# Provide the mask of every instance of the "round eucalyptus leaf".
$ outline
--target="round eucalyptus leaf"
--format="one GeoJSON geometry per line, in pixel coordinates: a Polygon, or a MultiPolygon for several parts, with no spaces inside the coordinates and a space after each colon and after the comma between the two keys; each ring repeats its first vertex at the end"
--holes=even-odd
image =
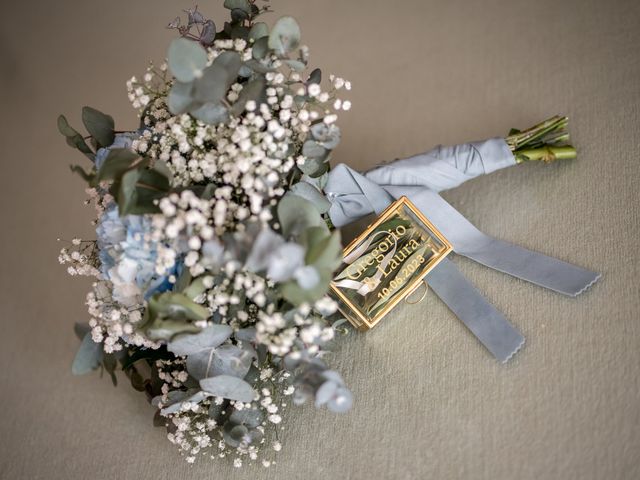
{"type": "Polygon", "coordinates": [[[265,58],[269,50],[268,37],[265,36],[257,39],[252,48],[252,55],[254,59],[260,60],[265,58]]]}
{"type": "Polygon", "coordinates": [[[193,88],[193,83],[185,83],[176,81],[169,92],[168,99],[168,105],[169,109],[175,116],[189,111],[194,101],[192,96],[193,88]]]}
{"type": "Polygon", "coordinates": [[[316,158],[306,158],[304,163],[298,166],[298,167],[303,173],[311,178],[319,177],[323,175],[327,172],[329,168],[329,164],[324,159],[316,158]]]}
{"type": "Polygon", "coordinates": [[[200,383],[201,388],[215,396],[217,396],[231,400],[239,401],[247,403],[254,400],[256,393],[252,387],[248,383],[241,379],[236,377],[224,375],[202,379],[200,383]]]}
{"type": "Polygon", "coordinates": [[[319,189],[307,182],[302,181],[292,186],[290,192],[295,195],[297,195],[310,201],[318,209],[319,213],[326,213],[331,206],[331,204],[319,189]]]}
{"type": "Polygon", "coordinates": [[[299,25],[293,17],[286,16],[279,19],[274,26],[269,37],[269,47],[281,56],[283,56],[296,49],[299,45],[301,33],[299,25]]]}
{"type": "Polygon", "coordinates": [[[249,16],[251,15],[252,11],[250,2],[247,0],[224,0],[224,8],[231,10],[239,9],[245,12],[249,16]]]}
{"type": "Polygon", "coordinates": [[[228,110],[222,104],[206,103],[197,109],[190,112],[193,117],[206,124],[213,125],[224,122],[228,119],[228,110]]]}
{"type": "Polygon", "coordinates": [[[249,14],[245,11],[241,9],[237,8],[235,8],[231,10],[231,17],[233,22],[241,23],[249,19],[249,14]]]}
{"type": "Polygon", "coordinates": [[[310,130],[313,137],[321,146],[329,150],[335,149],[339,143],[341,138],[340,128],[335,125],[326,125],[323,121],[312,126],[310,130]]]}
{"type": "Polygon", "coordinates": [[[311,158],[315,158],[325,160],[328,154],[328,150],[318,142],[314,140],[307,140],[303,145],[302,153],[306,157],[311,158]]]}
{"type": "Polygon", "coordinates": [[[212,20],[207,20],[204,24],[200,37],[200,41],[202,45],[208,46],[212,45],[215,39],[216,33],[216,26],[212,20]]]}
{"type": "Polygon", "coordinates": [[[283,233],[287,236],[299,234],[308,227],[325,225],[324,221],[313,203],[296,195],[285,195],[278,204],[277,211],[283,233]]]}
{"type": "Polygon", "coordinates": [[[264,37],[268,37],[269,31],[267,24],[263,22],[256,22],[250,30],[248,38],[251,40],[257,41],[259,39],[264,37]]]}
{"type": "Polygon", "coordinates": [[[244,425],[250,428],[254,428],[258,426],[262,423],[263,419],[263,415],[261,411],[256,409],[244,409],[242,410],[234,410],[230,417],[229,416],[229,421],[239,425],[244,425]]]}
{"type": "Polygon", "coordinates": [[[94,342],[92,338],[91,332],[87,332],[84,337],[72,364],[72,373],[75,375],[84,375],[98,368],[103,358],[103,351],[102,344],[94,342]]]}
{"type": "Polygon", "coordinates": [[[353,398],[351,392],[347,389],[341,386],[336,392],[333,398],[330,399],[327,403],[327,408],[331,411],[335,413],[344,413],[351,409],[353,402],[353,398]]]}
{"type": "Polygon", "coordinates": [[[305,70],[306,69],[306,65],[302,62],[298,60],[286,60],[283,62],[287,65],[293,70],[297,72],[301,72],[305,70]]]}
{"type": "Polygon", "coordinates": [[[320,69],[316,67],[311,73],[306,83],[307,84],[320,84],[322,79],[322,73],[320,69]]]}
{"type": "Polygon", "coordinates": [[[208,348],[214,348],[220,345],[230,337],[233,331],[231,327],[227,325],[221,325],[215,324],[205,328],[196,334],[185,334],[179,336],[167,345],[168,350],[178,356],[186,356],[208,348]]]}
{"type": "Polygon", "coordinates": [[[206,51],[199,43],[183,38],[177,38],[172,41],[169,47],[168,54],[168,64],[171,71],[178,81],[183,82],[190,82],[202,74],[202,72],[206,65],[208,59],[206,51]]]}
{"type": "Polygon", "coordinates": [[[317,409],[331,400],[336,392],[338,388],[337,384],[331,381],[326,381],[319,387],[315,395],[315,405],[317,409]]]}

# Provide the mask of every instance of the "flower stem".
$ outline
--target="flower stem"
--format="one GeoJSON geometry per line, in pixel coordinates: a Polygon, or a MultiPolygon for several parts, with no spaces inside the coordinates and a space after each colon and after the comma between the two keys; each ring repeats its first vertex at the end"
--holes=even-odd
{"type": "Polygon", "coordinates": [[[568,117],[564,116],[556,115],[524,131],[512,130],[505,140],[509,146],[514,155],[518,164],[529,161],[542,161],[546,163],[562,159],[571,159],[576,158],[577,154],[576,149],[572,146],[565,143],[569,141],[569,135],[566,131],[568,124],[568,117]]]}

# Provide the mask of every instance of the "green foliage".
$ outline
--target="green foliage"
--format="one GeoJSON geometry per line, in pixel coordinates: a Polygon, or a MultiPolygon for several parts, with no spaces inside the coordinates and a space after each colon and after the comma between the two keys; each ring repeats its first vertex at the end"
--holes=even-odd
{"type": "Polygon", "coordinates": [[[94,342],[91,335],[91,332],[87,332],[84,336],[72,364],[72,373],[75,375],[84,375],[96,369],[101,365],[103,357],[103,351],[102,344],[94,342]]]}
{"type": "Polygon", "coordinates": [[[183,294],[172,292],[165,292],[152,296],[149,300],[143,321],[139,329],[149,338],[153,340],[160,340],[171,341],[176,335],[184,333],[198,333],[201,329],[196,327],[193,322],[205,320],[211,315],[207,309],[193,301],[183,294]]]}
{"type": "Polygon", "coordinates": [[[107,147],[112,145],[115,137],[114,128],[114,121],[112,117],[90,107],[86,106],[82,110],[82,118],[84,126],[89,133],[95,140],[99,147],[107,147]]]}
{"type": "Polygon", "coordinates": [[[167,56],[170,70],[179,82],[188,83],[193,81],[197,78],[202,75],[208,59],[205,49],[199,44],[185,38],[179,38],[173,40],[170,45],[167,56]]]}
{"type": "Polygon", "coordinates": [[[79,150],[88,158],[93,162],[95,159],[95,154],[85,141],[82,135],[69,125],[68,121],[64,115],[59,115],[57,122],[58,129],[61,134],[66,137],[67,143],[70,146],[79,150]]]}
{"type": "Polygon", "coordinates": [[[273,27],[269,37],[269,47],[279,55],[284,56],[299,47],[301,34],[299,25],[293,17],[286,16],[280,18],[273,27]]]}
{"type": "Polygon", "coordinates": [[[170,342],[167,347],[169,351],[178,356],[187,356],[208,348],[214,348],[220,345],[232,335],[233,331],[228,325],[219,325],[215,324],[207,327],[196,334],[189,334],[181,335],[170,342]]]}
{"type": "Polygon", "coordinates": [[[291,186],[290,192],[307,200],[312,203],[321,214],[325,213],[329,210],[331,203],[326,198],[320,190],[308,182],[303,181],[291,186]]]}
{"type": "Polygon", "coordinates": [[[200,385],[203,390],[213,395],[228,399],[247,403],[253,401],[256,393],[252,387],[245,381],[237,377],[225,375],[221,375],[211,378],[207,378],[200,380],[200,385]]]}
{"type": "Polygon", "coordinates": [[[277,209],[278,217],[283,234],[287,237],[300,235],[308,227],[324,226],[326,230],[326,225],[315,205],[310,201],[297,195],[286,195],[279,201],[277,209]]]}

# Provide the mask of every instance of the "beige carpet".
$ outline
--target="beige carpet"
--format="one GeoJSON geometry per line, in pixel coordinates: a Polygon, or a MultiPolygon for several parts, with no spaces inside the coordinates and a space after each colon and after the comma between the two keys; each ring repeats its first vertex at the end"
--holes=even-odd
{"type": "MultiPolygon", "coordinates": [[[[555,113],[568,114],[580,159],[562,164],[511,168],[447,193],[446,197],[484,232],[604,273],[603,280],[579,299],[566,298],[456,257],[455,263],[527,337],[527,345],[508,366],[499,365],[432,293],[419,305],[403,306],[372,332],[346,337],[331,360],[353,389],[357,403],[350,415],[338,416],[308,407],[290,410],[282,437],[285,446],[273,468],[236,470],[225,461],[186,465],[151,421],[153,412],[141,396],[126,386],[114,389],[105,377],[72,378],[68,369],[77,345],[71,324],[88,318],[83,303],[87,282],[68,278],[57,262],[57,237],[92,236],[81,181],[70,174],[66,165],[82,159],[64,145],[55,128],[55,115],[64,111],[77,125],[81,106],[88,104],[112,113],[123,130],[137,124],[124,92],[126,78],[143,72],[148,59],[161,59],[172,34],[162,28],[188,0],[15,1],[3,3],[0,31],[2,109],[0,191],[1,229],[0,299],[2,310],[0,341],[0,477],[8,479],[197,479],[203,478],[332,479],[640,479],[640,375],[639,215],[640,155],[640,3],[633,1],[486,0],[318,1],[272,0],[276,10],[298,17],[314,63],[353,81],[353,110],[342,117],[343,141],[334,159],[361,168],[428,149],[438,143],[456,143],[505,134],[511,126],[525,127],[555,113]]],[[[200,7],[218,19],[223,18],[219,1],[207,0],[200,7]]]]}

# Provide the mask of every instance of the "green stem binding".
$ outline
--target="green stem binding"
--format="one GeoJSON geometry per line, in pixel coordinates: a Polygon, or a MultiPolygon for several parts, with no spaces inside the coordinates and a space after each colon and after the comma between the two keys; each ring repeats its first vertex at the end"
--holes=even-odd
{"type": "Polygon", "coordinates": [[[518,164],[530,161],[542,161],[546,163],[552,162],[556,160],[576,158],[577,154],[576,149],[572,146],[565,143],[569,141],[569,135],[566,131],[568,124],[568,117],[556,115],[524,131],[512,129],[508,136],[505,139],[511,150],[518,164]]]}

